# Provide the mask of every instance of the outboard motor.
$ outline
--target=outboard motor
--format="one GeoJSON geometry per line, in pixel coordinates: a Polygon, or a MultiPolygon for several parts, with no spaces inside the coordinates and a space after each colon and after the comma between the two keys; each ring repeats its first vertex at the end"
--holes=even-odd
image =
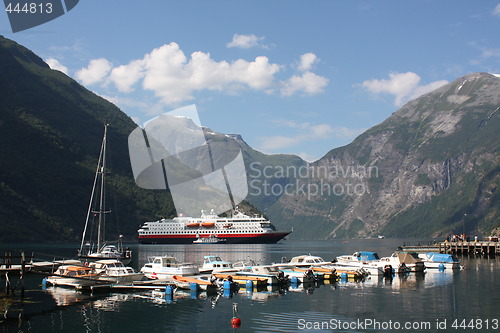
{"type": "Polygon", "coordinates": [[[284,275],[284,272],[283,271],[279,271],[278,275],[278,279],[280,283],[287,283],[288,281],[288,277],[284,275]]]}
{"type": "Polygon", "coordinates": [[[315,281],[316,281],[317,278],[316,277],[314,274],[313,270],[310,267],[304,274],[305,277],[308,277],[315,281]]]}
{"type": "Polygon", "coordinates": [[[384,268],[384,277],[388,278],[392,278],[393,270],[392,266],[390,265],[385,265],[384,268]]]}
{"type": "Polygon", "coordinates": [[[405,263],[401,263],[398,270],[400,272],[398,273],[404,274],[408,273],[410,270],[406,265],[405,263]]]}

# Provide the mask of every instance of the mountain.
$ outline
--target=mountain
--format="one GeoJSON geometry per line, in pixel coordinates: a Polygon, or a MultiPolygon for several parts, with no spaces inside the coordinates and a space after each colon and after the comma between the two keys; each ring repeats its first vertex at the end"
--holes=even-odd
{"type": "MultiPolygon", "coordinates": [[[[290,238],[321,239],[336,237],[411,236],[437,236],[449,233],[488,233],[493,229],[499,230],[500,202],[497,187],[500,182],[499,132],[500,128],[500,77],[484,73],[468,75],[408,103],[382,123],[363,133],[349,145],[331,150],[322,158],[311,165],[294,155],[267,155],[252,149],[239,134],[223,134],[204,128],[205,138],[209,144],[223,143],[226,158],[241,151],[246,167],[249,196],[240,206],[249,213],[264,212],[280,230],[295,229],[290,238]]],[[[129,158],[128,135],[138,126],[113,104],[89,91],[72,79],[57,70],[51,70],[44,61],[27,49],[0,36],[0,193],[0,242],[45,242],[49,241],[72,242],[80,240],[105,123],[111,124],[108,129],[109,209],[113,210],[108,221],[108,239],[124,234],[128,239],[135,239],[137,227],[145,221],[175,216],[175,209],[168,191],[142,189],[135,185],[129,158]]],[[[225,164],[214,157],[214,165],[225,164]]]]}
{"type": "MultiPolygon", "coordinates": [[[[91,92],[63,73],[52,69],[39,57],[19,44],[0,36],[0,242],[72,242],[79,241],[83,230],[93,180],[105,124],[108,123],[108,208],[112,211],[107,219],[108,239],[113,239],[122,234],[129,239],[136,239],[136,231],[143,222],[177,215],[169,191],[140,189],[135,183],[129,158],[128,136],[137,126],[129,117],[113,104],[91,92]]],[[[226,153],[231,154],[241,150],[248,170],[259,170],[268,165],[274,166],[299,165],[306,163],[294,155],[265,155],[249,147],[239,135],[226,135],[204,128],[207,143],[224,142],[226,153]]],[[[266,208],[277,200],[278,196],[266,196],[262,193],[253,197],[255,203],[266,208]]],[[[257,208],[245,201],[238,205],[247,213],[261,213],[257,208]]],[[[287,182],[287,178],[270,176],[270,183],[287,182]]]]}
{"type": "Polygon", "coordinates": [[[109,201],[112,212],[108,220],[110,238],[122,233],[134,238],[138,226],[145,220],[174,214],[174,209],[168,192],[142,190],[135,185],[128,156],[127,137],[137,125],[113,104],[89,91],[61,72],[52,69],[40,58],[27,49],[0,36],[0,157],[0,241],[55,241],[68,242],[78,240],[82,232],[105,124],[109,123],[108,133],[109,201]]]}
{"type": "Polygon", "coordinates": [[[488,234],[495,226],[499,227],[500,203],[497,187],[500,182],[500,79],[497,75],[475,73],[460,78],[434,91],[408,103],[383,122],[360,135],[349,145],[332,150],[319,160],[309,166],[308,170],[296,185],[292,195],[283,195],[266,212],[280,228],[292,228],[297,231],[290,236],[307,238],[356,237],[372,237],[378,235],[405,237],[441,236],[449,233],[488,234]]]}

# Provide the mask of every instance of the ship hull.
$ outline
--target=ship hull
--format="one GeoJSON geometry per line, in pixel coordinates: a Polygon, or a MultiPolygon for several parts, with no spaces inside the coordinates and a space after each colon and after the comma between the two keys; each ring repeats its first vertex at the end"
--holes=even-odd
{"type": "MultiPolygon", "coordinates": [[[[277,242],[287,236],[291,232],[278,232],[274,233],[254,234],[221,234],[217,236],[226,239],[226,244],[272,244],[277,242]]],[[[192,244],[198,237],[194,234],[187,234],[183,235],[157,235],[139,236],[139,242],[143,244],[192,244]]]]}

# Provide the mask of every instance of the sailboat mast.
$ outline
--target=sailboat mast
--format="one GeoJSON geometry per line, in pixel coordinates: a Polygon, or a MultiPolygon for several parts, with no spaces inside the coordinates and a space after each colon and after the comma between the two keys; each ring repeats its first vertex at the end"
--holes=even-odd
{"type": "Polygon", "coordinates": [[[103,210],[105,202],[104,201],[104,180],[103,176],[105,169],[105,155],[107,132],[107,128],[108,124],[105,124],[104,135],[99,156],[97,165],[89,204],[87,212],[85,224],[82,236],[82,239],[79,253],[83,256],[83,249],[85,242],[85,236],[87,232],[89,222],[91,213],[99,214],[98,227],[98,245],[97,250],[100,250],[101,242],[103,242],[104,236],[101,232],[104,228],[100,226],[104,223],[103,214],[105,213],[103,210]],[[100,203],[99,212],[92,209],[95,194],[97,187],[96,187],[99,177],[101,175],[100,196],[100,203]]]}
{"type": "Polygon", "coordinates": [[[101,165],[100,172],[101,177],[100,192],[99,212],[98,225],[97,248],[99,252],[104,243],[105,223],[105,177],[106,169],[105,171],[106,161],[106,152],[107,130],[108,124],[105,124],[104,134],[101,151],[102,155],[101,165]]]}

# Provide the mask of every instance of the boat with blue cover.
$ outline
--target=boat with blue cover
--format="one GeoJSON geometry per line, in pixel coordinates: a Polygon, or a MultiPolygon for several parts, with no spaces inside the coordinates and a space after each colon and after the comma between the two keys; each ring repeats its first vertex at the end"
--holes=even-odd
{"type": "Polygon", "coordinates": [[[432,252],[427,252],[429,253],[419,254],[419,256],[423,261],[426,268],[443,269],[459,269],[463,268],[459,260],[455,255],[432,252]]]}
{"type": "Polygon", "coordinates": [[[371,274],[376,276],[392,274],[393,270],[392,265],[385,263],[380,261],[380,258],[376,252],[366,251],[360,251],[355,253],[352,255],[348,255],[338,256],[335,265],[345,268],[362,268],[371,274]]]}

